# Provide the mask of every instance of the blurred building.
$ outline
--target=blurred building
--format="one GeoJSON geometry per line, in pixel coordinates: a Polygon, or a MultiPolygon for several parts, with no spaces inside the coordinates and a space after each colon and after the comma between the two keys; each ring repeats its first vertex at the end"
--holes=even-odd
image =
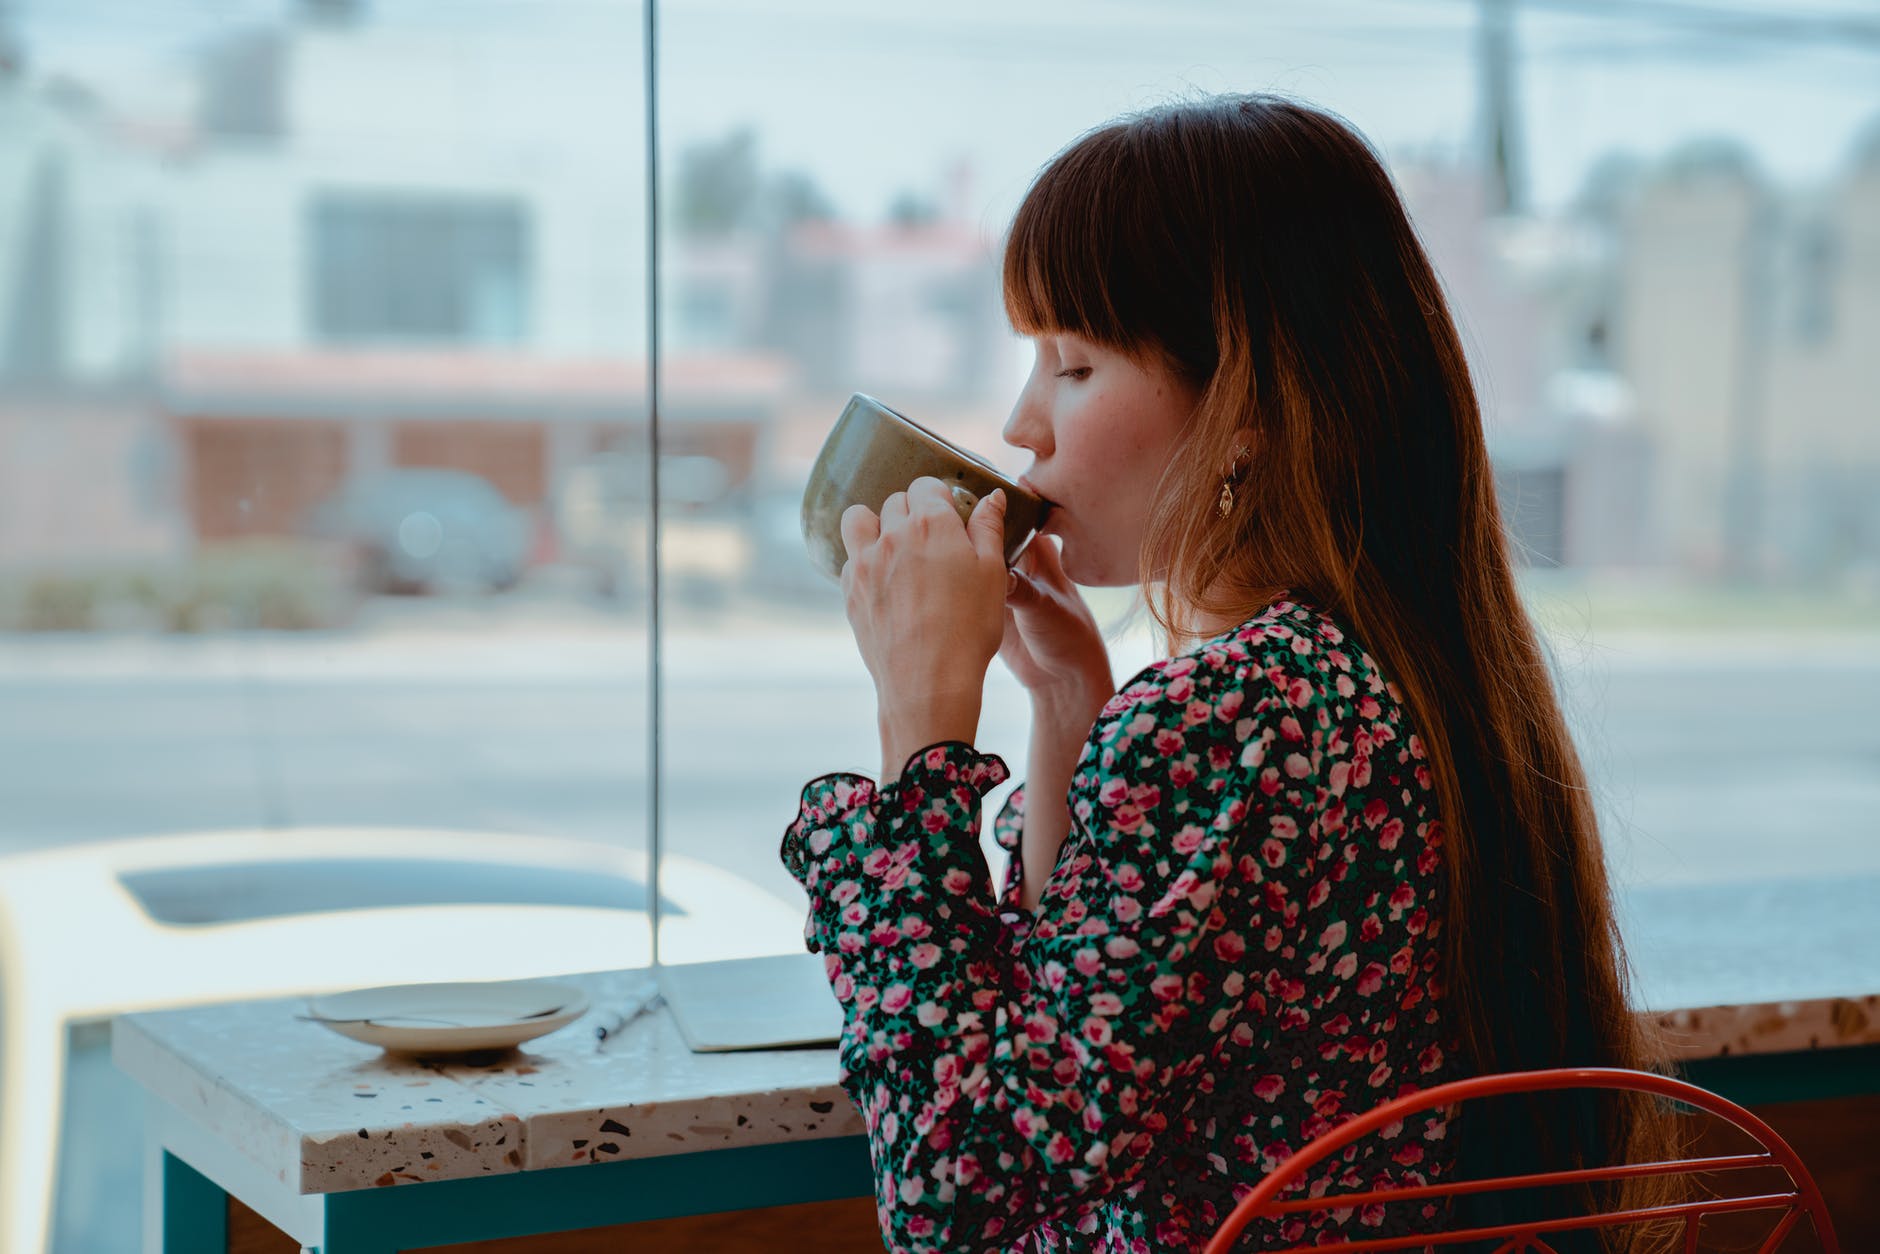
{"type": "MultiPolygon", "coordinates": [[[[277,352],[183,352],[169,359],[162,381],[161,407],[185,465],[186,513],[193,535],[205,541],[297,532],[310,510],[350,479],[400,467],[441,467],[468,472],[489,481],[513,504],[542,508],[545,520],[557,486],[596,454],[647,448],[645,365],[633,360],[549,358],[517,353],[297,350],[277,352]]],[[[727,493],[754,480],[790,369],[777,358],[749,355],[674,357],[663,373],[663,456],[708,457],[723,468],[727,493]]]]}
{"type": "Polygon", "coordinates": [[[1844,178],[1820,197],[1790,204],[1771,252],[1771,289],[1765,323],[1771,352],[1762,385],[1763,451],[1770,469],[1762,522],[1778,560],[1800,575],[1842,574],[1873,581],[1880,575],[1880,399],[1880,214],[1880,130],[1875,130],[1844,178]]]}
{"type": "Polygon", "coordinates": [[[0,562],[73,562],[101,556],[159,555],[174,551],[185,539],[177,514],[176,465],[150,386],[157,345],[161,137],[115,127],[92,99],[68,83],[34,89],[16,74],[0,79],[0,276],[0,562]]]}
{"type": "MultiPolygon", "coordinates": [[[[0,154],[0,451],[0,562],[66,562],[175,554],[200,541],[293,532],[308,510],[350,477],[393,466],[447,466],[484,476],[516,505],[547,506],[572,470],[598,451],[645,448],[645,207],[637,82],[598,52],[587,62],[557,44],[554,74],[534,74],[528,49],[491,34],[387,31],[331,4],[304,6],[298,20],[228,36],[177,77],[167,110],[119,105],[16,77],[0,82],[0,110],[10,142],[0,154]]],[[[963,169],[943,210],[868,229],[813,216],[711,235],[675,231],[665,247],[663,412],[665,451],[719,461],[729,488],[778,486],[800,474],[848,391],[873,390],[967,439],[996,440],[1012,376],[993,245],[965,226],[963,169]]]]}
{"type": "Polygon", "coordinates": [[[1011,371],[1001,368],[1012,338],[1003,313],[997,254],[992,242],[958,219],[863,227],[834,223],[804,223],[788,234],[776,262],[775,289],[767,330],[771,342],[802,364],[805,386],[822,391],[882,390],[912,401],[951,403],[1005,397],[1011,371]]]}
{"type": "MultiPolygon", "coordinates": [[[[228,36],[166,86],[161,103],[104,101],[73,82],[0,76],[0,563],[173,555],[200,541],[281,529],[348,477],[393,465],[443,465],[485,476],[516,504],[541,507],[595,453],[646,444],[643,103],[616,50],[639,35],[629,20],[607,40],[535,50],[513,32],[384,29],[343,0],[308,0],[287,23],[228,36]]],[[[1417,159],[1395,171],[1463,329],[1504,504],[1524,551],[1538,564],[1809,576],[1880,570],[1880,429],[1871,406],[1880,368],[1880,137],[1826,188],[1777,190],[1731,150],[1698,145],[1650,169],[1604,167],[1570,213],[1508,217],[1476,168],[1417,159]]],[[[946,173],[942,197],[908,196],[887,224],[841,223],[800,172],[764,179],[747,138],[708,153],[715,200],[664,240],[665,449],[719,462],[727,486],[784,501],[850,390],[866,390],[992,455],[1022,369],[999,302],[998,246],[974,222],[964,165],[946,173]]]]}
{"type": "Polygon", "coordinates": [[[1612,373],[1600,342],[1607,303],[1612,249],[1597,227],[1573,218],[1499,216],[1494,182],[1475,166],[1437,159],[1408,161],[1393,170],[1416,228],[1441,279],[1470,364],[1504,517],[1524,562],[1543,567],[1628,565],[1642,560],[1638,538],[1644,452],[1625,384],[1612,373]]]}
{"type": "Polygon", "coordinates": [[[1720,572],[1728,555],[1747,559],[1742,545],[1754,543],[1752,483],[1761,472],[1760,371],[1765,361],[1761,320],[1766,311],[1767,276],[1760,274],[1772,226],[1770,196],[1740,155],[1732,150],[1702,147],[1686,151],[1641,178],[1615,226],[1619,240],[1615,359],[1632,387],[1651,442],[1654,462],[1646,550],[1653,561],[1720,572]]]}
{"type": "MultiPolygon", "coordinates": [[[[344,6],[312,6],[303,21],[242,33],[212,48],[175,86],[174,116],[128,118],[73,86],[0,80],[0,381],[0,561],[65,563],[175,554],[200,541],[296,532],[308,509],[349,477],[392,466],[446,466],[482,475],[518,505],[545,506],[570,471],[598,450],[646,447],[644,172],[632,149],[639,92],[609,58],[571,59],[558,47],[555,75],[533,74],[527,50],[497,37],[393,32],[350,19],[344,6]]],[[[790,368],[744,336],[670,357],[664,378],[667,449],[720,460],[731,488],[754,477],[790,368]]]]}
{"type": "Polygon", "coordinates": [[[1836,183],[1815,192],[1785,192],[1768,186],[1744,158],[1726,149],[1696,147],[1644,176],[1628,198],[1619,221],[1616,359],[1632,388],[1652,449],[1650,547],[1655,561],[1702,572],[1782,576],[1830,575],[1880,563],[1880,425],[1872,399],[1880,387],[1880,185],[1880,144],[1870,144],[1836,183]]]}
{"type": "Polygon", "coordinates": [[[777,481],[799,480],[850,392],[867,391],[977,448],[993,451],[1016,389],[1020,348],[1003,315],[997,242],[967,223],[963,192],[945,209],[917,219],[866,226],[820,217],[785,220],[759,206],[742,229],[676,233],[666,246],[664,345],[678,353],[773,353],[794,365],[789,396],[780,410],[773,469],[777,481]]]}
{"type": "Polygon", "coordinates": [[[1825,189],[1774,189],[1734,148],[1695,144],[1648,168],[1614,160],[1597,171],[1574,209],[1553,217],[1495,218],[1479,173],[1439,162],[1410,163],[1396,172],[1421,235],[1444,280],[1470,357],[1505,515],[1529,562],[1545,566],[1661,568],[1703,575],[1872,578],[1880,568],[1880,426],[1872,400],[1880,387],[1880,174],[1879,136],[1825,189]]]}

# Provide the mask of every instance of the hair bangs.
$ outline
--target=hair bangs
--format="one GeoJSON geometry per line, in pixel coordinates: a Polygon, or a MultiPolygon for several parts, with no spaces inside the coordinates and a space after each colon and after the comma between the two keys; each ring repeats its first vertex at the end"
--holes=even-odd
{"type": "Polygon", "coordinates": [[[1111,287],[1110,262],[1119,249],[1118,223],[1127,217],[1118,204],[1118,129],[1111,128],[1086,135],[1052,161],[1034,182],[1014,217],[1003,258],[1003,292],[1007,318],[1021,335],[1074,334],[1098,344],[1132,353],[1141,352],[1151,340],[1143,329],[1126,326],[1111,287]]]}

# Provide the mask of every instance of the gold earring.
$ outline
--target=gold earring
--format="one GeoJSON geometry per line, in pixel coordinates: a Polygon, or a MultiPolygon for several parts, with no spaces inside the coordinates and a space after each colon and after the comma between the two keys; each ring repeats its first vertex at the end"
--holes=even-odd
{"type": "Polygon", "coordinates": [[[1233,464],[1228,474],[1223,477],[1221,494],[1217,502],[1217,513],[1224,518],[1231,513],[1236,499],[1232,487],[1232,475],[1238,471],[1241,462],[1249,455],[1251,450],[1243,444],[1236,449],[1233,464]]]}

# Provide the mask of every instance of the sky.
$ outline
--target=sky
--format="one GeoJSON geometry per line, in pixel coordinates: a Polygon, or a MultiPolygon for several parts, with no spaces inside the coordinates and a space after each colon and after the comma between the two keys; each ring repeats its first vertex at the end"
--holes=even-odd
{"type": "MultiPolygon", "coordinates": [[[[1120,112],[1195,92],[1256,89],[1288,92],[1343,114],[1394,157],[1472,153],[1478,132],[1476,7],[1472,0],[1137,0],[954,0],[946,6],[869,0],[669,0],[659,8],[662,141],[668,152],[747,124],[756,127],[766,164],[809,172],[848,217],[876,219],[903,189],[937,196],[939,169],[962,157],[977,171],[976,203],[989,218],[1010,211],[1032,173],[1076,134],[1120,112]]],[[[1880,0],[1652,0],[1657,19],[1637,15],[1644,0],[1525,0],[1517,22],[1519,104],[1532,203],[1544,210],[1566,204],[1600,158],[1622,151],[1650,160],[1694,139],[1734,139],[1779,183],[1828,182],[1880,118],[1880,0]],[[1868,39],[1773,38],[1732,21],[1730,15],[1839,16],[1869,23],[1868,39]]],[[[246,26],[278,22],[295,7],[288,0],[3,0],[35,76],[66,73],[113,97],[155,92],[201,45],[246,26]]],[[[496,40],[531,65],[601,65],[624,90],[641,80],[642,18],[638,5],[598,0],[365,0],[368,23],[432,38],[496,40]]]]}

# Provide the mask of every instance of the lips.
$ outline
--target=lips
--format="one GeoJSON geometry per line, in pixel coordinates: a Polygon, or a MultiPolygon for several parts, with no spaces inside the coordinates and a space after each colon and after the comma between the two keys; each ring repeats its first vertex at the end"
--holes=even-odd
{"type": "Polygon", "coordinates": [[[1061,519],[1062,506],[1039,489],[1028,477],[1021,476],[1015,481],[1024,489],[1043,500],[1043,509],[1036,523],[1036,531],[1040,534],[1048,534],[1061,519]]]}

